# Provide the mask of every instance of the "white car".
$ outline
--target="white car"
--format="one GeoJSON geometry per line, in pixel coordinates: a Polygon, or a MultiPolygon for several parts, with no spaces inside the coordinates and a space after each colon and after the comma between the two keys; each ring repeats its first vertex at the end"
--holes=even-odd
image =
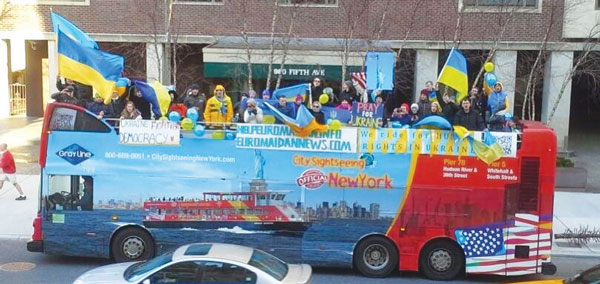
{"type": "Polygon", "coordinates": [[[251,248],[237,245],[213,243],[198,243],[181,246],[174,251],[154,258],[146,262],[134,262],[113,264],[104,266],[88,271],[76,279],[72,284],[103,284],[108,283],[117,284],[121,283],[132,284],[175,283],[252,283],[263,284],[286,283],[308,283],[312,272],[311,266],[304,264],[288,264],[277,258],[265,252],[251,248]]]}

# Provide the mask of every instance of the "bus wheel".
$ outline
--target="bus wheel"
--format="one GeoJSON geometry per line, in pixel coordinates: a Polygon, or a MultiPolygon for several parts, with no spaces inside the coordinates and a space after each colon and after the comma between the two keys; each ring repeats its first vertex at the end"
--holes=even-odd
{"type": "Polygon", "coordinates": [[[364,275],[370,277],[387,277],[393,270],[397,268],[398,258],[398,254],[394,244],[384,237],[376,236],[374,237],[370,237],[360,242],[357,246],[354,255],[354,263],[358,270],[364,275]]]}
{"type": "Polygon", "coordinates": [[[423,250],[420,256],[420,267],[423,274],[428,278],[434,280],[450,280],[456,278],[459,274],[463,272],[465,260],[462,249],[457,245],[448,241],[436,241],[426,246],[423,250]]]}
{"type": "Polygon", "coordinates": [[[155,253],[155,249],[153,241],[150,235],[144,230],[136,228],[126,228],[114,235],[111,245],[111,251],[115,262],[123,262],[147,260],[153,257],[155,253]]]}

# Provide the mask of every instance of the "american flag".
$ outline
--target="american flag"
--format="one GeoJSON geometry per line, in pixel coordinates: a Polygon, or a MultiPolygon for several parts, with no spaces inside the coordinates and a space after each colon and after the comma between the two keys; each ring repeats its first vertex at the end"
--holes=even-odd
{"type": "Polygon", "coordinates": [[[530,214],[516,214],[513,225],[508,226],[492,225],[473,228],[460,229],[455,231],[457,241],[464,251],[466,259],[466,273],[506,275],[521,275],[537,273],[541,272],[542,262],[550,261],[551,241],[551,230],[548,225],[549,222],[541,221],[539,216],[530,214]],[[529,258],[515,258],[515,246],[529,246],[529,258]]]}
{"type": "Polygon", "coordinates": [[[361,99],[361,102],[367,102],[368,98],[367,96],[366,83],[366,77],[365,72],[351,72],[350,75],[353,85],[361,99]]]}

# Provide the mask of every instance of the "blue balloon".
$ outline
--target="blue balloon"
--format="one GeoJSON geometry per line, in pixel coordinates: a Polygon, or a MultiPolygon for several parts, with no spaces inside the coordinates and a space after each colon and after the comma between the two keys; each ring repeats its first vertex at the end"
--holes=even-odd
{"type": "Polygon", "coordinates": [[[235,133],[233,132],[227,132],[225,136],[225,140],[234,140],[235,138],[235,133]]]}
{"type": "Polygon", "coordinates": [[[332,121],[332,119],[330,118],[326,120],[326,125],[330,125],[332,121]]]}
{"type": "Polygon", "coordinates": [[[493,87],[496,83],[497,82],[497,78],[495,74],[493,73],[486,73],[484,78],[486,82],[489,87],[493,87]]]}
{"type": "Polygon", "coordinates": [[[391,126],[393,127],[391,128],[402,128],[402,123],[395,121],[396,122],[392,122],[391,126]]]}
{"type": "Polygon", "coordinates": [[[196,136],[200,136],[200,137],[204,135],[205,131],[205,127],[201,125],[196,125],[193,130],[193,131],[196,136]]]}
{"type": "Polygon", "coordinates": [[[181,115],[177,112],[175,111],[171,111],[168,115],[170,121],[178,123],[181,119],[181,115]]]}
{"type": "Polygon", "coordinates": [[[116,87],[126,87],[130,85],[131,83],[130,79],[129,79],[125,77],[120,77],[122,78],[118,78],[116,82],[116,87]]]}
{"type": "Polygon", "coordinates": [[[190,108],[187,110],[186,117],[191,119],[193,121],[197,121],[199,117],[199,115],[198,111],[194,108],[190,108]]]}

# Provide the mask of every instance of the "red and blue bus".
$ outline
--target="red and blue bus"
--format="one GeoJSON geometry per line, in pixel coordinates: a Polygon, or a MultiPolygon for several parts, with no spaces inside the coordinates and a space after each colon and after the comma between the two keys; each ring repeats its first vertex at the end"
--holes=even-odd
{"type": "Polygon", "coordinates": [[[164,121],[121,121],[120,127],[115,127],[82,108],[70,104],[50,103],[46,109],[40,148],[41,184],[39,215],[34,222],[34,233],[27,250],[49,254],[111,258],[116,262],[145,260],[183,244],[194,242],[221,242],[251,246],[271,253],[286,261],[307,263],[315,266],[354,267],[366,276],[383,277],[396,270],[420,271],[430,279],[451,279],[465,273],[505,275],[554,273],[551,257],[553,197],[556,153],[556,138],[553,130],[535,122],[523,122],[518,131],[498,133],[470,132],[471,137],[478,141],[491,134],[502,148],[502,157],[488,164],[481,160],[469,139],[459,139],[449,130],[398,128],[364,128],[346,127],[300,139],[286,125],[264,124],[240,124],[230,128],[184,131],[176,124],[164,121]]]}

